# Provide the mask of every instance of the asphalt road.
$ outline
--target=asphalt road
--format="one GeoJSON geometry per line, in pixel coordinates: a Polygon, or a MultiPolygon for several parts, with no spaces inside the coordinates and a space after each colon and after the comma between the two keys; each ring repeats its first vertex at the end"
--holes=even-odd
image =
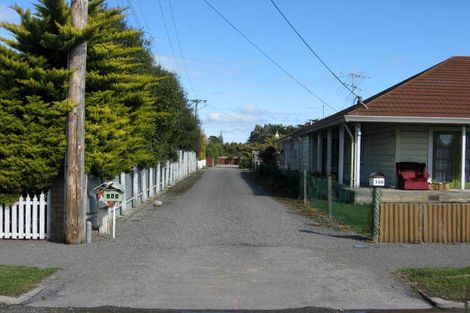
{"type": "Polygon", "coordinates": [[[353,247],[357,242],[347,234],[337,233],[325,228],[311,225],[311,221],[290,211],[253,182],[248,172],[233,168],[215,168],[206,171],[189,190],[181,193],[168,193],[163,199],[164,205],[160,207],[149,206],[119,223],[116,240],[100,239],[89,245],[71,246],[35,241],[0,241],[0,264],[9,264],[60,267],[64,269],[47,282],[45,290],[32,299],[30,305],[45,307],[95,307],[107,305],[140,308],[183,309],[277,309],[313,306],[340,309],[383,309],[428,308],[428,304],[391,277],[390,273],[397,268],[423,266],[461,266],[470,264],[470,245],[389,245],[372,246],[368,249],[357,249],[353,247]]]}

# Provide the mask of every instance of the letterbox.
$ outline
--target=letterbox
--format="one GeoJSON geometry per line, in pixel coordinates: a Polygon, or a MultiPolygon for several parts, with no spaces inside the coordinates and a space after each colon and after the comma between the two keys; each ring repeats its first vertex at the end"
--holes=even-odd
{"type": "Polygon", "coordinates": [[[382,173],[374,172],[369,175],[369,185],[373,187],[383,187],[385,184],[385,179],[383,174],[382,173]]]}
{"type": "Polygon", "coordinates": [[[116,182],[110,181],[112,182],[105,182],[98,186],[93,189],[98,193],[101,198],[100,200],[106,202],[106,203],[111,202],[121,202],[123,201],[123,197],[125,190],[125,188],[118,183],[116,182]]]}

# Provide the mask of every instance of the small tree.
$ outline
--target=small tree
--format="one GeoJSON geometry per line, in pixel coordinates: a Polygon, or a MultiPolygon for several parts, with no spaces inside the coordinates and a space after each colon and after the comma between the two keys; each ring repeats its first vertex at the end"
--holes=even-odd
{"type": "Polygon", "coordinates": [[[267,146],[260,154],[260,156],[264,164],[273,164],[273,165],[277,164],[277,162],[279,154],[275,146],[267,146]]]}

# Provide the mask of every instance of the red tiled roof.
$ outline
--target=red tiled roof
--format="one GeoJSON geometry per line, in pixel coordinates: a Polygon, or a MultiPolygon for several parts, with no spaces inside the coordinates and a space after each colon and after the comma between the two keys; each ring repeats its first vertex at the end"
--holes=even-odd
{"type": "Polygon", "coordinates": [[[449,117],[470,118],[470,57],[452,57],[364,101],[368,109],[363,106],[353,106],[343,111],[343,115],[386,116],[431,117],[449,117]]]}
{"type": "Polygon", "coordinates": [[[359,104],[354,105],[318,121],[312,125],[300,129],[280,139],[281,141],[289,136],[307,132],[325,127],[331,122],[344,116],[395,117],[415,117],[419,118],[428,117],[470,118],[470,56],[454,56],[383,91],[363,101],[367,108],[359,104]]]}

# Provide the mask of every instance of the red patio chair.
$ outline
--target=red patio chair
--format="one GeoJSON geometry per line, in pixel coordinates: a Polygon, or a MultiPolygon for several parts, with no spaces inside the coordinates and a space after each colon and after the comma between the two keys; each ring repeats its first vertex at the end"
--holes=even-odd
{"type": "Polygon", "coordinates": [[[408,190],[429,190],[429,185],[428,181],[429,175],[426,169],[426,163],[408,162],[397,162],[396,165],[397,180],[397,184],[399,189],[408,190]]]}

